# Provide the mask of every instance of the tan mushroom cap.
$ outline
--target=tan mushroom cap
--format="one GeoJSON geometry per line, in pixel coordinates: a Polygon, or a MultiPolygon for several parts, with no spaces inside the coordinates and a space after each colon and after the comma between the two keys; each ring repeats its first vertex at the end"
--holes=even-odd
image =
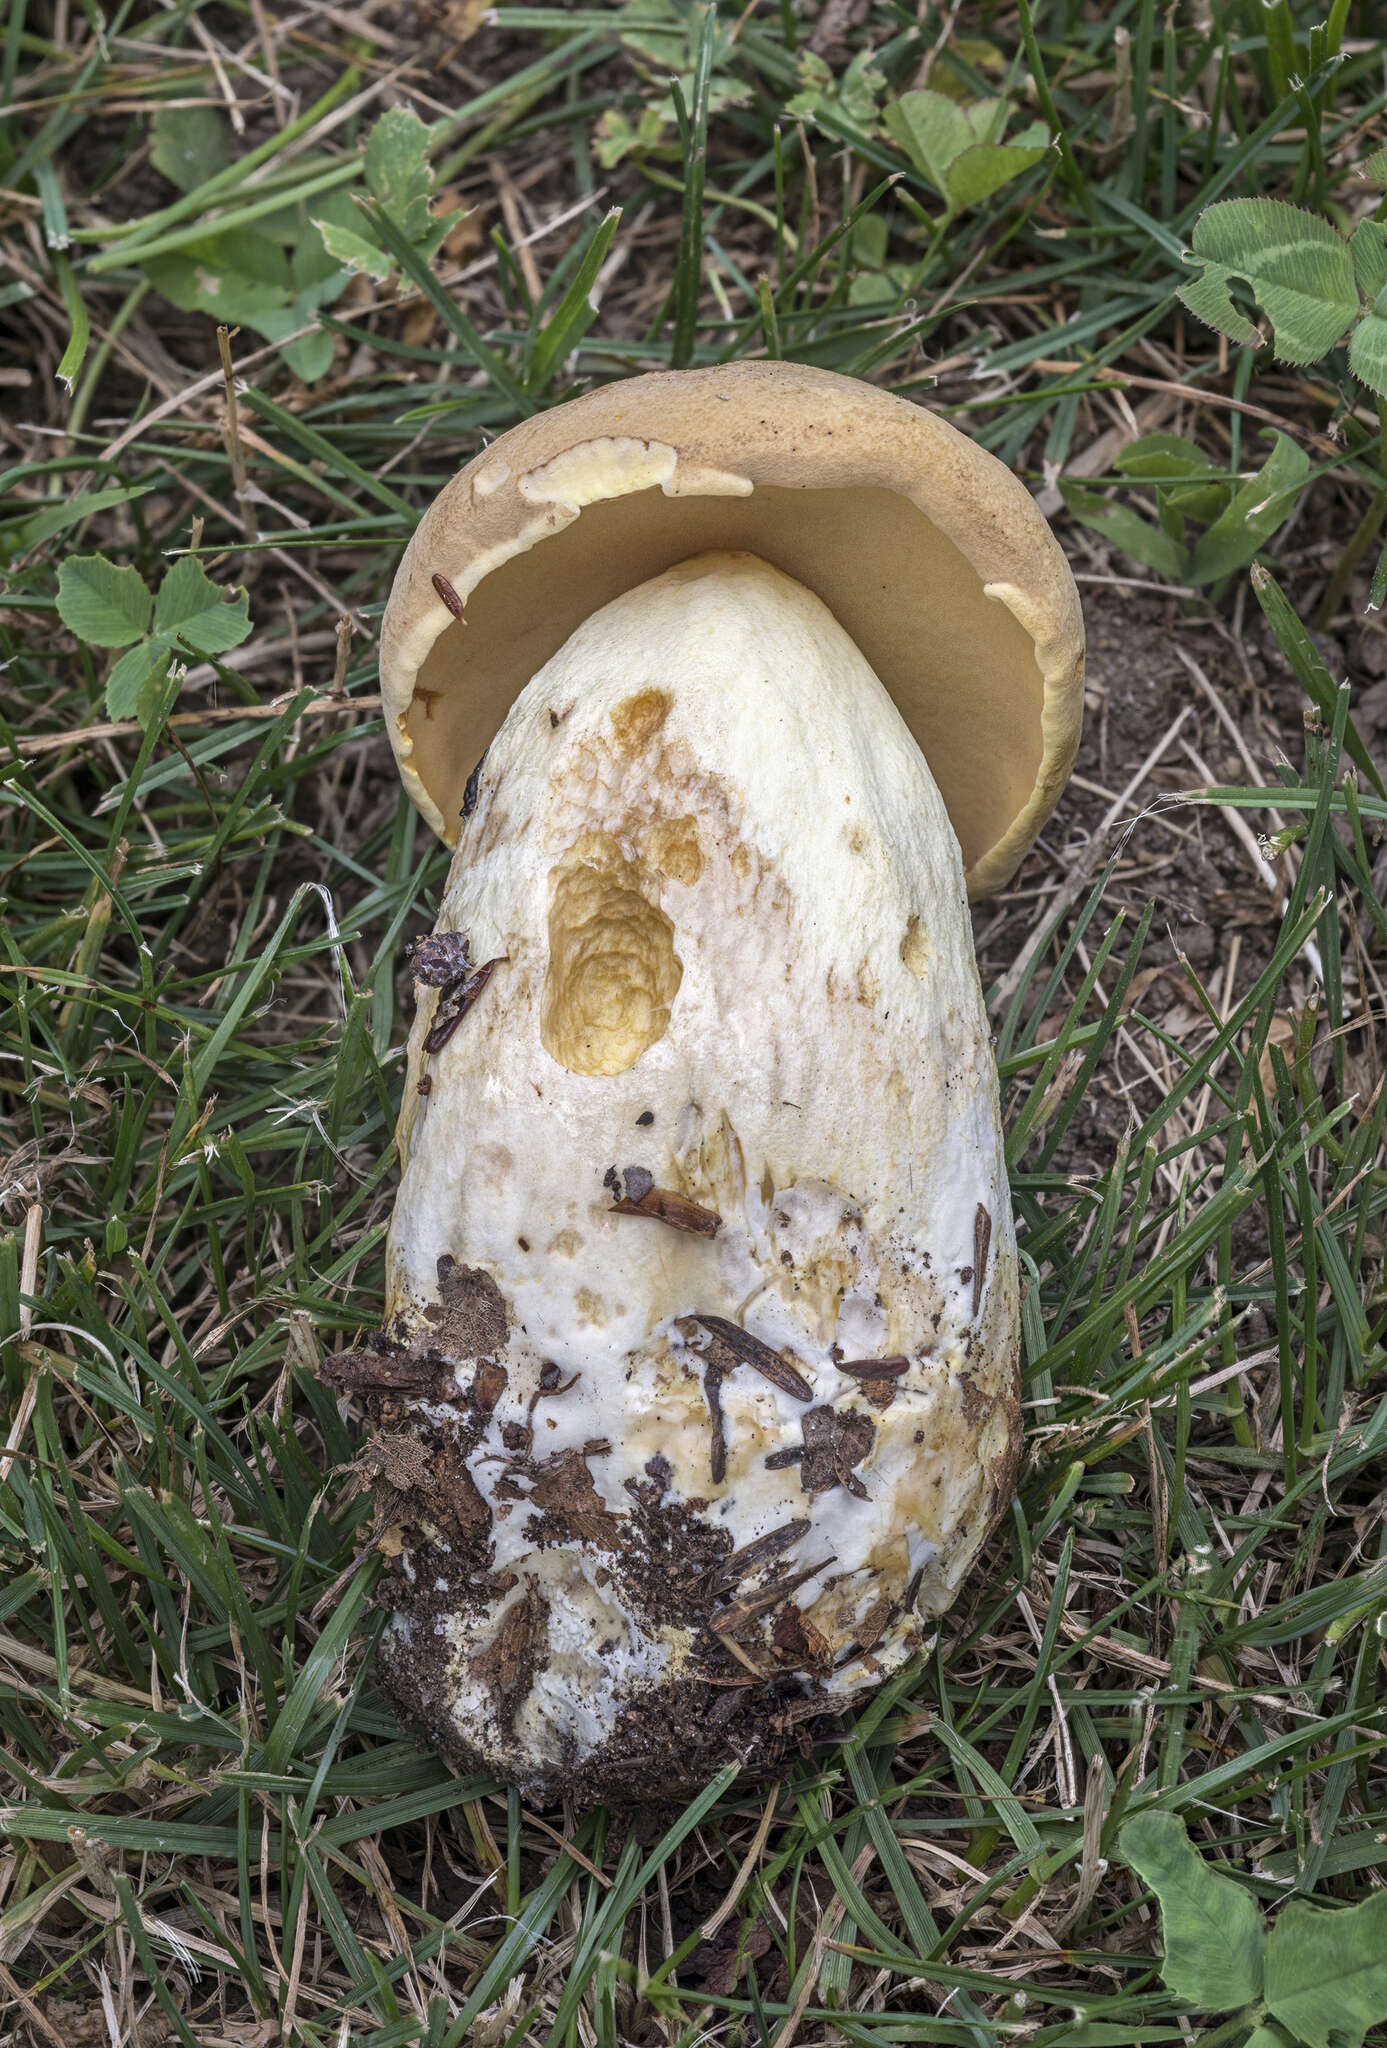
{"type": "Polygon", "coordinates": [[[961,844],[971,894],[984,895],[1007,881],[1054,807],[1072,766],[1082,723],[1084,633],[1078,595],[1061,548],[1023,485],[1005,466],[939,417],[874,386],[805,365],[759,361],[691,371],[654,373],[606,386],[516,425],[461,470],[426,511],[403,557],[382,622],[380,668],[387,724],[407,791],[436,831],[453,844],[468,779],[517,695],[585,618],[619,594],[708,549],[749,550],[805,585],[828,605],[888,689],[928,761],[961,844]],[[466,607],[465,625],[454,618],[433,580],[441,577],[466,607]]]}

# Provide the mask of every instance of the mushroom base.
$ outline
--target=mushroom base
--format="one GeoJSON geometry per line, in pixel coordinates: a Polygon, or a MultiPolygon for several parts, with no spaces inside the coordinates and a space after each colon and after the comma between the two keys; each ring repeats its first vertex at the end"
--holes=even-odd
{"type": "MultiPolygon", "coordinates": [[[[691,1680],[632,1707],[614,1736],[592,1753],[539,1775],[507,1776],[525,1798],[538,1804],[571,1798],[580,1811],[599,1804],[628,1809],[653,1800],[684,1801],[730,1762],[752,1777],[778,1771],[793,1755],[809,1753],[816,1724],[844,1712],[847,1704],[814,1688],[807,1694],[788,1679],[732,1692],[691,1680]]],[[[436,1728],[448,1703],[448,1676],[443,1662],[434,1668],[392,1667],[385,1688],[402,1720],[436,1728]]],[[[492,1757],[450,1738],[438,1746],[451,1763],[463,1772],[497,1775],[492,1757]]]]}
{"type": "MultiPolygon", "coordinates": [[[[542,1509],[527,1522],[529,1549],[499,1564],[486,1467],[503,1375],[482,1353],[503,1349],[504,1308],[487,1274],[442,1262],[439,1308],[421,1330],[401,1316],[364,1349],[328,1363],[326,1378],[365,1395],[376,1429],[362,1462],[373,1483],[375,1543],[388,1568],[379,1598],[391,1615],[377,1670],[399,1713],[460,1767],[511,1782],[532,1799],[565,1796],[617,1805],[688,1794],[730,1762],[756,1773],[808,1749],[813,1722],[845,1712],[930,1642],[932,1621],[950,1605],[962,1571],[1011,1496],[1019,1436],[1014,1395],[986,1401],[963,1428],[969,1442],[985,1407],[996,1443],[946,1544],[908,1580],[884,1570],[879,1595],[848,1641],[829,1642],[796,1598],[823,1570],[796,1569],[812,1524],[805,1515],[740,1546],[709,1515],[710,1499],[671,1488],[671,1465],[658,1451],[626,1482],[620,1510],[609,1508],[592,1482],[611,1445],[508,1461],[542,1509]]],[[[942,1428],[935,1454],[954,1451],[956,1426],[942,1428]]]]}
{"type": "MultiPolygon", "coordinates": [[[[421,1727],[457,1768],[503,1778],[532,1800],[572,1798],[580,1808],[600,1802],[624,1807],[654,1799],[683,1799],[732,1761],[749,1773],[772,1770],[791,1754],[807,1750],[815,1723],[842,1713],[856,1696],[831,1695],[812,1675],[788,1670],[760,1683],[741,1672],[709,1623],[722,1557],[708,1558],[711,1531],[675,1503],[645,1508],[641,1518],[649,1559],[647,1586],[669,1626],[686,1626],[693,1605],[705,1616],[694,1635],[689,1675],[667,1685],[635,1692],[618,1711],[614,1732],[592,1749],[563,1745],[539,1767],[523,1755],[501,1752],[490,1736],[509,1699],[533,1682],[539,1647],[517,1629],[512,1666],[498,1657],[490,1674],[497,1717],[477,1723],[475,1743],[457,1725],[457,1663],[441,1627],[456,1610],[457,1591],[434,1591],[436,1580],[459,1569],[457,1551],[437,1552],[426,1543],[412,1552],[412,1581],[394,1559],[381,1599],[394,1610],[380,1669],[385,1689],[403,1720],[421,1727]],[[658,1576],[674,1557],[696,1563],[683,1584],[660,1587],[658,1576]]],[[[478,1603],[487,1603],[485,1556],[475,1556],[478,1603]]]]}

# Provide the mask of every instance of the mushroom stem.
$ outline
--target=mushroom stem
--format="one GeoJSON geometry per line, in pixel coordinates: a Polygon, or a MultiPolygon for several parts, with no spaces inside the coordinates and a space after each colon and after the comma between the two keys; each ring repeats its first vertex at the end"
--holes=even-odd
{"type": "Polygon", "coordinates": [[[390,1337],[454,1368],[456,1395],[415,1401],[416,1475],[391,1508],[401,1532],[386,1669],[400,1699],[452,1753],[533,1789],[637,1790],[697,1780],[727,1749],[766,1756],[786,1697],[840,1703],[901,1664],[951,1596],[1009,1490],[1016,1438],[1017,1281],[993,1067],[957,840],[919,748],[869,664],[818,597],[756,556],[724,550],[692,557],[587,618],[516,699],[489,748],[442,902],[440,960],[501,961],[459,1028],[443,1040],[422,991],[399,1130],[405,1166],[389,1244],[390,1337]],[[613,1184],[658,1191],[720,1221],[711,1231],[633,1226],[611,1201],[613,1184]],[[720,1576],[733,1553],[758,1558],[765,1568],[739,1584],[738,1654],[766,1682],[731,1692],[720,1576]]]}

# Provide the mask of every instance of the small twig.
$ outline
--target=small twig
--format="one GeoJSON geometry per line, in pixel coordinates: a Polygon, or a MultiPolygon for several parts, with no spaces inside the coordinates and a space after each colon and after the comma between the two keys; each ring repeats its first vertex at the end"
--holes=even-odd
{"type": "Polygon", "coordinates": [[[1323,454],[1342,459],[1343,450],[1325,435],[1259,405],[1213,390],[1166,379],[1146,376],[1109,366],[1093,367],[1082,361],[1036,358],[1028,367],[1050,374],[1092,374],[1099,383],[1133,386],[1201,404],[1233,411],[1261,420],[1285,432],[1308,442],[1323,454]]]}
{"type": "MultiPolygon", "coordinates": [[[[242,443],[230,345],[232,330],[225,324],[219,324],[216,331],[225,392],[225,412],[224,435],[234,488],[241,513],[244,537],[248,549],[258,541],[258,525],[248,484],[244,451],[242,443]]],[[[254,571],[249,557],[242,568],[248,582],[254,571]]]]}
{"type": "Polygon", "coordinates": [[[1191,598],[1201,594],[1195,587],[1125,575],[1074,571],[1074,581],[1078,584],[1088,584],[1150,591],[1167,598],[1191,598]]]}
{"type": "MultiPolygon", "coordinates": [[[[22,756],[29,757],[83,743],[137,734],[144,730],[136,720],[102,722],[68,732],[16,738],[15,745],[22,756]]],[[[168,728],[181,728],[281,716],[292,698],[284,698],[268,704],[222,707],[173,714],[164,722],[168,728]]],[[[379,694],[354,697],[323,696],[312,699],[303,708],[300,716],[336,714],[349,710],[380,711],[384,702],[379,694]]]]}
{"type": "MultiPolygon", "coordinates": [[[[1068,1642],[1095,1656],[1129,1667],[1150,1678],[1167,1681],[1173,1674],[1173,1666],[1169,1661],[1122,1642],[1104,1632],[1100,1623],[1091,1622],[1088,1618],[1065,1613],[1059,1621],[1060,1632],[1068,1642]]],[[[1245,1685],[1216,1678],[1196,1668],[1186,1675],[1185,1682],[1190,1688],[1199,1687],[1216,1694],[1234,1694],[1260,1707],[1298,1715],[1307,1721],[1317,1718],[1314,1708],[1300,1706],[1287,1698],[1252,1690],[1245,1685]]],[[[1031,1595],[1035,1616],[1043,1624],[1049,1616],[1049,1602],[1031,1595]]]]}
{"type": "Polygon", "coordinates": [[[823,1572],[834,1559],[830,1557],[800,1568],[797,1573],[781,1578],[769,1587],[735,1602],[711,1617],[708,1624],[711,1633],[721,1639],[734,1634],[769,1609],[782,1605],[795,1590],[823,1572]]]}
{"type": "MultiPolygon", "coordinates": [[[[83,1666],[69,1664],[68,1687],[74,1699],[103,1700],[133,1706],[147,1713],[151,1706],[151,1695],[117,1681],[109,1679],[83,1666]]],[[[32,1673],[46,1686],[54,1686],[59,1676],[59,1666],[55,1656],[8,1634],[0,1634],[0,1663],[18,1666],[20,1670],[32,1673]]]]}
{"type": "Polygon", "coordinates": [[[526,1823],[540,1831],[558,1846],[606,1889],[611,1889],[613,1880],[600,1869],[571,1841],[539,1816],[527,1809],[524,1816],[526,1823]]]}
{"type": "Polygon", "coordinates": [[[190,19],[192,30],[204,49],[224,99],[228,116],[237,135],[245,133],[245,118],[224,66],[222,49],[210,34],[194,10],[190,19]]]}
{"type": "Polygon", "coordinates": [[[350,614],[345,613],[338,618],[336,629],[336,654],[333,681],[331,687],[331,696],[342,697],[345,691],[353,623],[350,614]]]}
{"type": "Polygon", "coordinates": [[[189,668],[183,679],[182,694],[189,695],[200,688],[218,683],[220,669],[228,669],[243,674],[266,663],[275,662],[288,665],[294,656],[320,651],[335,645],[335,630],[322,628],[309,633],[293,633],[291,645],[278,633],[268,633],[217,657],[216,666],[209,661],[189,668]]]}
{"type": "Polygon", "coordinates": [[[292,102],[293,96],[283,85],[280,79],[277,52],[265,12],[263,0],[250,0],[250,11],[256,28],[257,38],[264,56],[266,73],[272,83],[276,125],[282,129],[287,120],[287,102],[292,102]]]}
{"type": "Polygon", "coordinates": [[[525,226],[520,208],[519,193],[501,158],[494,157],[488,160],[488,169],[496,191],[505,228],[509,243],[532,303],[537,305],[542,295],[543,285],[535,258],[526,238],[525,226]]]}

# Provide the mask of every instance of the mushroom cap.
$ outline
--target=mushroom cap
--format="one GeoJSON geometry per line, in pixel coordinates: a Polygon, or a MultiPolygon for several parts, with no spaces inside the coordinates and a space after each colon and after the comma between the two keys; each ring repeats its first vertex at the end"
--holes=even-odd
{"type": "Polygon", "coordinates": [[[714,553],[684,562],[585,621],[515,702],[489,754],[443,897],[436,949],[453,933],[496,970],[458,1028],[437,1044],[449,997],[422,975],[399,1133],[404,1169],[386,1256],[390,1384],[425,1383],[390,1429],[381,1512],[393,1529],[381,1671],[397,1700],[454,1757],[534,1790],[627,1799],[701,1783],[731,1755],[770,1763],[799,1717],[838,1709],[901,1667],[951,1602],[1011,1488],[1020,1436],[1018,1272],[990,1037],[972,946],[959,848],[924,760],[878,679],[814,595],[748,554],[714,553]]]}
{"type": "Polygon", "coordinates": [[[467,780],[521,690],[588,614],[689,556],[716,549],[749,550],[809,588],[829,607],[886,687],[929,764],[963,851],[969,893],[983,896],[1008,880],[1054,807],[1077,752],[1082,713],[1084,636],[1078,594],[1061,548],[1024,486],[1004,465],[936,415],[868,384],[799,363],[759,361],[638,377],[606,386],[516,425],[464,467],[426,511],[402,559],[382,623],[380,668],[387,723],[407,791],[434,829],[455,845],[467,780]],[[441,577],[467,609],[464,625],[438,593],[441,577]]]}

